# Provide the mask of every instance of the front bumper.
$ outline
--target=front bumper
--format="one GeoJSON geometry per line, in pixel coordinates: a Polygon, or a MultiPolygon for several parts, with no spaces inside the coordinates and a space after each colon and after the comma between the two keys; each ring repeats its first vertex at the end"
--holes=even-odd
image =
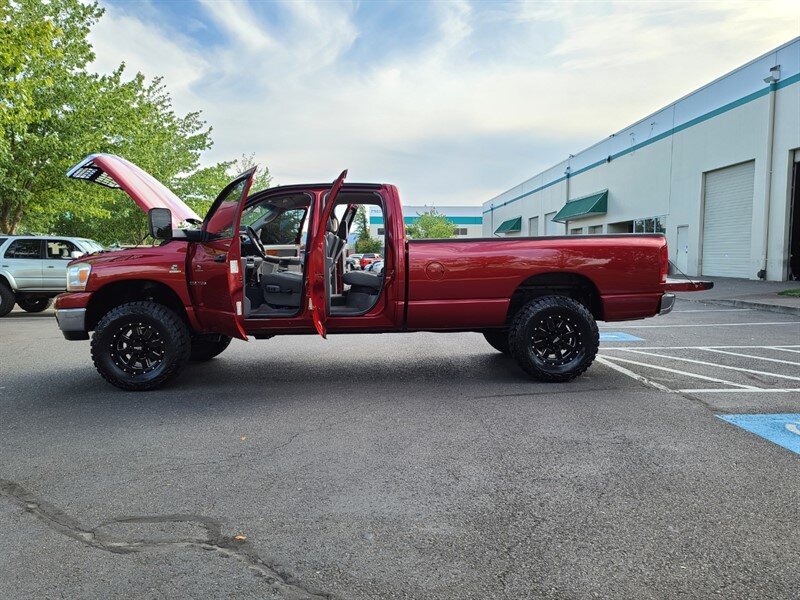
{"type": "Polygon", "coordinates": [[[58,325],[66,340],[85,340],[89,339],[89,335],[85,328],[85,322],[86,308],[70,308],[68,309],[56,309],[55,314],[58,325]]]}
{"type": "Polygon", "coordinates": [[[676,296],[670,293],[664,293],[661,299],[660,306],[658,313],[660,315],[664,315],[669,313],[673,310],[675,302],[676,296]]]}

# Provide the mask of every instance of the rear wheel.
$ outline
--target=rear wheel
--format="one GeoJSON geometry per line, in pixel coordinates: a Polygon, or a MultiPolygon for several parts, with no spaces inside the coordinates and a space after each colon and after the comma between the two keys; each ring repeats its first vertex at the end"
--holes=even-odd
{"type": "Polygon", "coordinates": [[[27,312],[32,313],[36,313],[41,312],[49,308],[52,303],[52,299],[47,297],[19,297],[15,300],[18,306],[27,312]]]}
{"type": "Polygon", "coordinates": [[[13,308],[16,301],[13,291],[4,283],[0,280],[0,317],[6,316],[13,308]]]}
{"type": "Polygon", "coordinates": [[[494,348],[503,354],[510,355],[509,339],[507,330],[491,330],[489,331],[484,331],[483,335],[488,343],[494,348]]]}
{"type": "Polygon", "coordinates": [[[190,357],[191,343],[188,327],[172,310],[156,302],[140,301],[121,305],[108,312],[97,325],[91,343],[91,354],[96,368],[103,378],[113,385],[125,390],[140,391],[155,389],[174,377],[184,368],[190,357]]]}
{"type": "Polygon", "coordinates": [[[594,318],[586,307],[573,299],[559,296],[550,296],[533,300],[520,310],[515,317],[511,326],[509,338],[512,354],[522,369],[536,379],[551,382],[564,382],[573,379],[584,372],[592,363],[599,347],[599,332],[594,318]]]}
{"type": "Polygon", "coordinates": [[[232,338],[228,336],[213,334],[197,335],[191,338],[191,345],[190,360],[198,362],[206,361],[212,359],[221,353],[228,347],[231,342],[232,338]]]}

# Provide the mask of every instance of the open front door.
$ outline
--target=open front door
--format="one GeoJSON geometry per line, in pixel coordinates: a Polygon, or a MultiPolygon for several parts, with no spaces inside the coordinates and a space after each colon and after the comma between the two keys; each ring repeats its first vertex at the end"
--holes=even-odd
{"type": "Polygon", "coordinates": [[[241,214],[255,173],[255,166],[238,177],[225,187],[212,205],[203,222],[201,242],[192,245],[192,252],[189,257],[190,265],[189,283],[198,318],[205,327],[214,332],[241,339],[248,339],[241,324],[244,318],[243,277],[241,259],[241,240],[239,232],[241,214]]]}
{"type": "Polygon", "coordinates": [[[330,293],[330,281],[326,257],[326,237],[327,225],[332,214],[336,198],[348,173],[345,169],[333,183],[330,191],[324,200],[324,204],[319,204],[316,213],[318,217],[314,223],[314,230],[311,239],[309,261],[308,259],[309,270],[307,278],[309,305],[316,330],[322,337],[326,338],[326,323],[328,315],[328,301],[330,293]]]}

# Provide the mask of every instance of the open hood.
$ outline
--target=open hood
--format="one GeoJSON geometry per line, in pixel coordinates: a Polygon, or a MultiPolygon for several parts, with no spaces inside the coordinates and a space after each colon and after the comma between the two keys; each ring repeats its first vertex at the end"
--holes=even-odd
{"type": "Polygon", "coordinates": [[[140,208],[146,212],[153,208],[167,208],[172,212],[173,227],[180,228],[182,222],[199,223],[203,220],[170,190],[150,175],[132,163],[118,156],[107,154],[94,154],[86,157],[67,172],[68,177],[98,184],[114,189],[122,189],[133,199],[140,208]]]}

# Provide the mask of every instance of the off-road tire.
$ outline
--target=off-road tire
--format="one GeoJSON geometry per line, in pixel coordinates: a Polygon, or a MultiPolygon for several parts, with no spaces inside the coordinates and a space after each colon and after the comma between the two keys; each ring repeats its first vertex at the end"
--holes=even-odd
{"type": "Polygon", "coordinates": [[[190,361],[199,362],[207,361],[212,359],[224,351],[230,345],[232,337],[216,334],[204,334],[202,335],[196,335],[191,337],[191,342],[190,361]]]}
{"type": "MultiPolygon", "coordinates": [[[[91,354],[95,367],[104,379],[120,389],[131,391],[144,391],[158,388],[179,374],[189,361],[191,349],[191,339],[189,329],[183,320],[169,308],[151,301],[138,301],[119,305],[104,315],[96,327],[91,343],[91,354]],[[130,373],[114,361],[115,345],[119,342],[124,329],[139,326],[156,332],[162,344],[163,357],[153,370],[143,373],[130,373]]],[[[123,358],[117,357],[117,361],[124,360],[124,351],[123,358]]]]}
{"type": "Polygon", "coordinates": [[[587,370],[595,358],[599,344],[599,330],[592,314],[584,305],[570,298],[559,296],[547,296],[532,300],[515,315],[509,333],[509,342],[513,356],[521,368],[533,378],[547,382],[565,382],[573,379],[587,370]],[[559,348],[550,355],[545,348],[559,348]]]}
{"type": "Polygon", "coordinates": [[[490,330],[483,332],[483,335],[486,340],[493,348],[502,353],[510,356],[510,352],[508,332],[507,330],[490,330]]]}
{"type": "Polygon", "coordinates": [[[52,302],[52,298],[42,297],[18,297],[16,300],[16,304],[25,311],[31,313],[37,313],[42,312],[51,306],[52,302]]]}
{"type": "Polygon", "coordinates": [[[3,317],[10,313],[13,308],[16,301],[13,292],[4,282],[0,281],[0,317],[3,317]]]}

